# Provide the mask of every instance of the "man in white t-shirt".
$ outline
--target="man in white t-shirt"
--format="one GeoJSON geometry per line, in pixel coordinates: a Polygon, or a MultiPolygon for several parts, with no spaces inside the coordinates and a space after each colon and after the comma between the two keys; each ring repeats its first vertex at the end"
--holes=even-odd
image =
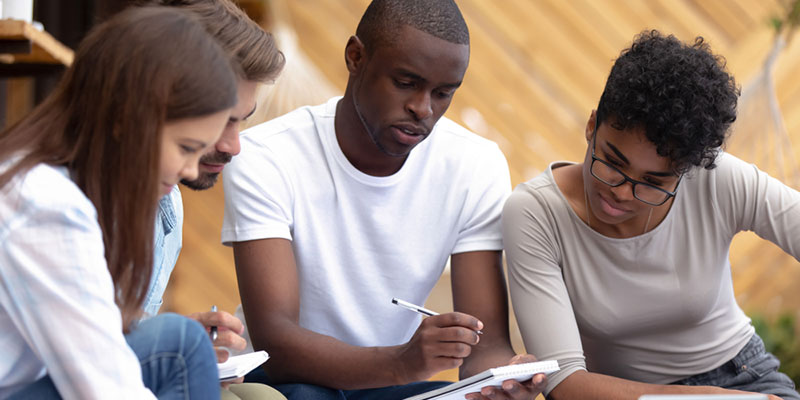
{"type": "MultiPolygon", "coordinates": [[[[535,359],[531,355],[515,356],[509,340],[506,294],[501,258],[500,212],[511,187],[506,160],[497,146],[442,117],[462,81],[469,59],[469,35],[463,18],[453,0],[373,1],[344,49],[349,78],[344,96],[313,107],[304,107],[242,133],[242,152],[223,172],[226,202],[222,241],[233,246],[245,320],[253,346],[272,354],[260,379],[271,383],[289,398],[335,398],[384,399],[403,398],[443,385],[439,382],[420,382],[443,370],[459,367],[462,379],[494,366],[535,359]],[[392,304],[393,297],[422,305],[450,259],[455,312],[425,318],[392,304]]],[[[495,398],[533,399],[543,387],[543,374],[525,382],[506,381],[502,387],[485,387],[481,393],[495,398]]]]}

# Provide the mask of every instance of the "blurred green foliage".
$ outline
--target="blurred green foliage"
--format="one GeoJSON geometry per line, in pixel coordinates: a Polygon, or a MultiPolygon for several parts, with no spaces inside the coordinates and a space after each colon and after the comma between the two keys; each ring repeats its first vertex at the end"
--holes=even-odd
{"type": "Polygon", "coordinates": [[[751,316],[751,320],[758,334],[764,341],[766,350],[776,356],[781,362],[780,371],[786,374],[794,381],[796,386],[800,388],[800,336],[797,335],[798,326],[795,316],[790,314],[784,314],[776,318],[768,319],[759,315],[751,316]]]}
{"type": "Polygon", "coordinates": [[[800,0],[788,0],[784,2],[784,7],[783,14],[779,16],[774,16],[770,18],[770,23],[775,30],[777,34],[783,33],[785,28],[790,35],[800,24],[800,0]]]}

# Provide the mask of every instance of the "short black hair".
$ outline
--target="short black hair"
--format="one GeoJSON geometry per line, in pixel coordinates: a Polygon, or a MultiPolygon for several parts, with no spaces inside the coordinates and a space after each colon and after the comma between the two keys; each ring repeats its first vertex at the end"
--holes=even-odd
{"type": "Polygon", "coordinates": [[[657,29],[640,33],[629,48],[622,51],[612,68],[598,106],[597,115],[597,126],[607,119],[615,129],[644,128],[647,139],[656,145],[657,153],[671,160],[673,170],[678,174],[686,172],[694,166],[701,166],[707,169],[714,169],[716,157],[727,136],[730,125],[735,121],[737,102],[740,91],[733,77],[727,72],[725,58],[712,54],[709,44],[699,35],[691,45],[683,43],[672,35],[664,37],[657,29]]]}
{"type": "Polygon", "coordinates": [[[452,43],[469,45],[469,32],[465,21],[459,9],[453,0],[373,0],[366,10],[357,27],[356,34],[364,45],[367,54],[372,54],[376,48],[393,44],[402,39],[398,37],[399,27],[406,25],[452,43]]]}

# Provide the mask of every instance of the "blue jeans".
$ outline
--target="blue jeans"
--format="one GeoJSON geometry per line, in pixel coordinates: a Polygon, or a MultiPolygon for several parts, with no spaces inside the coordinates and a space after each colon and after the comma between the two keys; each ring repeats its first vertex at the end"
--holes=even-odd
{"type": "Polygon", "coordinates": [[[732,359],[716,369],[684,379],[674,383],[678,385],[715,386],[724,388],[779,396],[785,400],[800,400],[800,395],[795,389],[795,385],[788,376],[778,371],[780,361],[773,355],[766,352],[763,340],[755,333],[744,348],[732,359]]]}
{"type": "Polygon", "coordinates": [[[272,384],[262,368],[258,368],[244,377],[246,382],[256,382],[269,385],[279,391],[289,400],[400,400],[448,385],[452,382],[428,381],[416,382],[404,385],[392,386],[380,388],[356,390],[340,390],[309,384],[296,383],[288,384],[272,384]]]}
{"type": "MultiPolygon", "coordinates": [[[[205,329],[197,322],[175,314],[162,314],[143,321],[125,337],[128,343],[141,362],[143,383],[149,389],[160,399],[220,399],[220,387],[215,353],[205,329]]],[[[8,400],[39,399],[57,399],[61,398],[48,375],[11,396],[8,400]]],[[[109,397],[115,397],[110,392],[109,397]]]]}

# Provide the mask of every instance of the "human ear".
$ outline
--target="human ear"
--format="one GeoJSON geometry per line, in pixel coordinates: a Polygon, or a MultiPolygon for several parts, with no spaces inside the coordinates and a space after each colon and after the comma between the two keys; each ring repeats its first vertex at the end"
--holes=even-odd
{"type": "Polygon", "coordinates": [[[591,141],[594,133],[595,132],[596,120],[596,110],[592,110],[589,118],[586,125],[585,130],[585,135],[587,142],[591,141]]]}
{"type": "Polygon", "coordinates": [[[365,51],[364,46],[360,39],[355,34],[348,39],[345,50],[345,58],[346,66],[350,74],[353,75],[357,74],[362,66],[365,58],[365,51]]]}

